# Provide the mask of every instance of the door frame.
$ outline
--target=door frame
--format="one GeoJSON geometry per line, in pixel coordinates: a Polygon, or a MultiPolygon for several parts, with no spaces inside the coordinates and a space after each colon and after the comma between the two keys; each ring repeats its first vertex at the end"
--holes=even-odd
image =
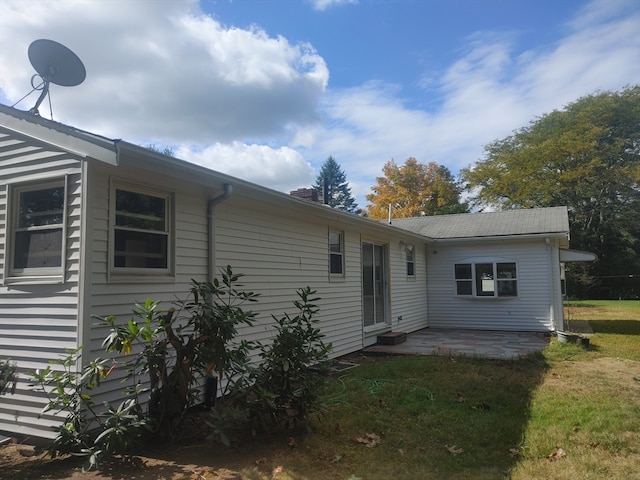
{"type": "MultiPolygon", "coordinates": [[[[389,283],[390,279],[389,256],[389,243],[366,238],[361,238],[361,252],[360,273],[362,281],[361,297],[362,307],[362,323],[363,335],[365,336],[387,330],[391,327],[390,316],[390,292],[389,283]],[[364,269],[365,253],[365,244],[371,246],[373,253],[373,260],[376,264],[376,247],[380,247],[381,257],[379,265],[382,269],[380,281],[380,285],[382,293],[376,296],[375,284],[376,280],[375,276],[373,277],[374,289],[374,303],[373,307],[374,317],[374,325],[365,325],[365,273],[364,269]],[[378,299],[383,303],[381,305],[383,318],[381,322],[375,322],[375,313],[378,309],[378,299]]],[[[376,270],[372,270],[372,276],[376,270]]]]}

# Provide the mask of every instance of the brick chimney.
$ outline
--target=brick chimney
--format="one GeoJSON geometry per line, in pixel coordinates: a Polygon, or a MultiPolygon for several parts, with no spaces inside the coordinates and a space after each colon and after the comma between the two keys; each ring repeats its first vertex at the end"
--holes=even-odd
{"type": "Polygon", "coordinates": [[[289,192],[291,196],[307,201],[318,202],[318,191],[314,188],[298,188],[297,190],[289,192]]]}

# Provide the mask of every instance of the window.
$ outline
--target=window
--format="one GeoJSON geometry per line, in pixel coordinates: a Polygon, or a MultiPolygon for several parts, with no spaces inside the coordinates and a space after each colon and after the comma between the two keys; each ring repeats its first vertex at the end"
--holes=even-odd
{"type": "Polygon", "coordinates": [[[10,277],[26,277],[57,276],[62,275],[64,268],[66,197],[65,179],[56,181],[15,187],[12,193],[12,223],[13,227],[11,232],[10,277]]]}
{"type": "Polygon", "coordinates": [[[455,273],[456,291],[456,295],[463,295],[483,297],[513,297],[517,296],[517,276],[516,263],[512,262],[483,262],[481,263],[459,263],[454,266],[455,273]]]}
{"type": "Polygon", "coordinates": [[[415,276],[415,249],[413,245],[408,245],[405,247],[406,263],[406,275],[410,277],[415,276]]]}
{"type": "Polygon", "coordinates": [[[341,276],[344,275],[344,233],[336,231],[329,231],[329,266],[331,275],[341,276]]]}
{"type": "Polygon", "coordinates": [[[112,256],[111,270],[115,273],[150,274],[171,274],[171,195],[143,190],[137,190],[116,186],[112,191],[112,256]]]}

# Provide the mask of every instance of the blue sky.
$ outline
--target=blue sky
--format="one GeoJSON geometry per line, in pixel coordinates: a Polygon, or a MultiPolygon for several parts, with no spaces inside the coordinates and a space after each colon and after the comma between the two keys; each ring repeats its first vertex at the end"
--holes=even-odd
{"type": "Polygon", "coordinates": [[[483,146],[522,127],[538,117],[597,90],[619,90],[627,85],[640,84],[640,2],[634,0],[89,0],[26,1],[0,0],[0,102],[26,111],[34,105],[37,93],[16,104],[29,91],[33,70],[26,55],[29,44],[37,38],[49,38],[70,47],[85,63],[88,78],[78,87],[51,86],[51,111],[47,100],[40,106],[41,115],[79,128],[142,145],[171,146],[178,157],[284,192],[313,184],[322,162],[331,154],[343,168],[361,207],[387,160],[402,163],[409,157],[445,165],[455,174],[483,157],[483,146]]]}

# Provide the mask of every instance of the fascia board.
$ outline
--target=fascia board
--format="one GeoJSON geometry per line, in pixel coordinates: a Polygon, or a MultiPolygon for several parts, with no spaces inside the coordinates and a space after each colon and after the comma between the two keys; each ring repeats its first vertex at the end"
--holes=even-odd
{"type": "Polygon", "coordinates": [[[26,112],[24,115],[17,115],[5,114],[0,116],[2,126],[17,133],[45,142],[82,158],[92,158],[117,167],[119,159],[117,142],[106,138],[84,133],[57,123],[36,117],[26,112]]]}

